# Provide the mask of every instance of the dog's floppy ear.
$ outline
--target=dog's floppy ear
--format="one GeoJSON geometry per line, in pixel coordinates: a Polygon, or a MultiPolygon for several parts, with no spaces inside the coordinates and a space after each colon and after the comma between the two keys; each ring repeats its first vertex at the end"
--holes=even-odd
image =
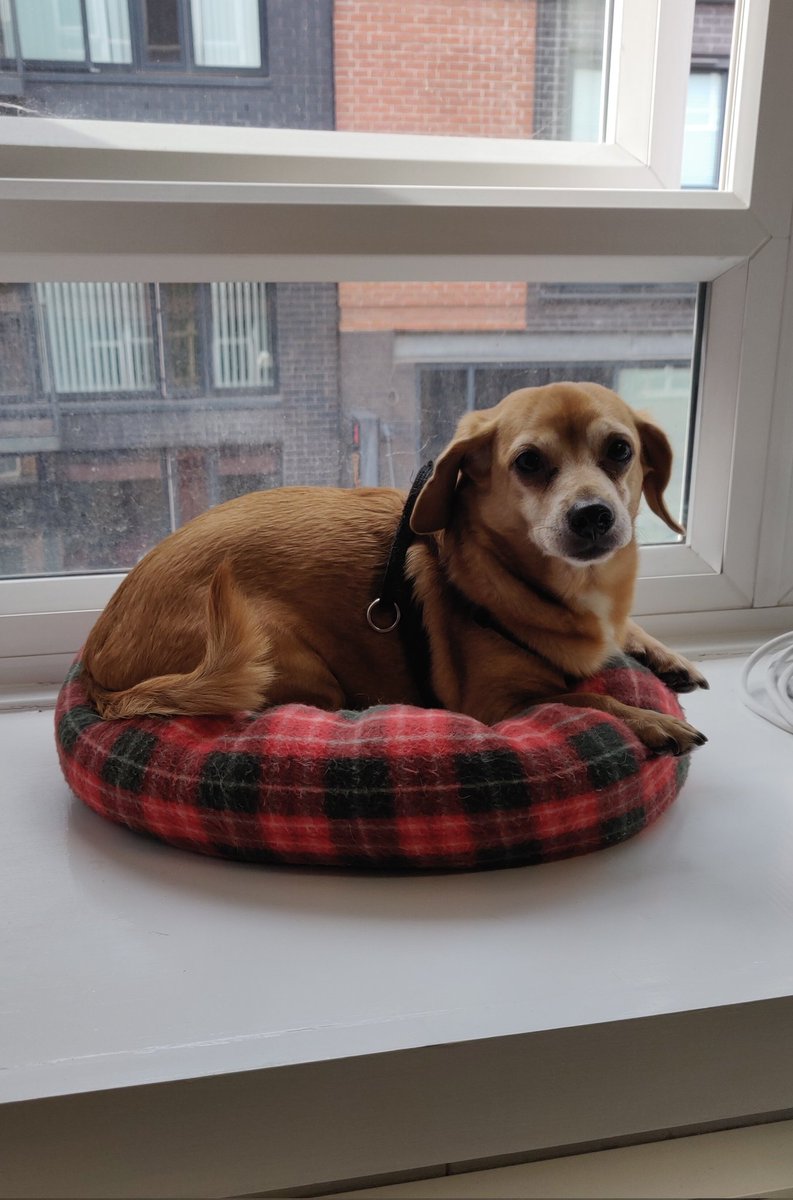
{"type": "Polygon", "coordinates": [[[636,416],[636,423],[641,443],[641,458],[644,471],[643,492],[650,509],[674,531],[682,535],[685,531],[669,512],[664,501],[664,493],[670,479],[672,468],[673,452],[666,434],[645,413],[636,416]]]}
{"type": "Polygon", "coordinates": [[[436,461],[432,475],[419,493],[410,522],[411,529],[418,534],[426,534],[446,528],[450,522],[454,496],[457,485],[459,472],[463,470],[474,478],[480,477],[488,471],[490,463],[490,446],[495,430],[490,411],[467,412],[460,421],[454,438],[436,461]]]}

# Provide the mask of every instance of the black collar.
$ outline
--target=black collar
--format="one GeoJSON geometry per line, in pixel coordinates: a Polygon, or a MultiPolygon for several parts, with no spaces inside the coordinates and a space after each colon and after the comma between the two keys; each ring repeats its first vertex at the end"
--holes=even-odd
{"type": "Polygon", "coordinates": [[[430,461],[419,470],[412,484],[396,529],[377,597],[367,609],[366,617],[371,627],[379,633],[388,633],[397,630],[423,706],[430,708],[442,707],[432,687],[430,646],[423,620],[421,604],[416,599],[412,582],[406,577],[405,568],[407,552],[415,537],[409,523],[419,494],[432,473],[434,464],[430,461]]]}

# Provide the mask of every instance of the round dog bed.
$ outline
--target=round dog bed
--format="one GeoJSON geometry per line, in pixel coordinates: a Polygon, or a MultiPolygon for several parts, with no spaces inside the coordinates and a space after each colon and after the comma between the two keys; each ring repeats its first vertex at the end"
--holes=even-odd
{"type": "MultiPolygon", "coordinates": [[[[172,718],[152,717],[103,722],[87,700],[79,662],[74,664],[60,693],[56,711],[56,743],[65,778],[78,797],[103,816],[183,849],[252,862],[394,869],[454,869],[540,863],[597,850],[625,840],[656,819],[675,798],[687,773],[688,759],[650,753],[621,721],[600,712],[547,703],[490,728],[455,712],[395,706],[332,713],[297,704],[231,717],[172,718]]],[[[606,693],[631,704],[680,716],[677,698],[643,666],[622,657],[580,689],[606,693]]]]}

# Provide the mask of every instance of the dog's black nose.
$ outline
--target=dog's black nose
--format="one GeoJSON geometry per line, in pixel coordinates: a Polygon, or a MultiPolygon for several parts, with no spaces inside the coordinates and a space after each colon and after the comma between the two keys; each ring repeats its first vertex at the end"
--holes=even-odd
{"type": "Polygon", "coordinates": [[[569,526],[576,535],[594,542],[607,533],[614,524],[615,516],[610,507],[604,503],[582,501],[574,504],[568,512],[567,519],[569,526]]]}

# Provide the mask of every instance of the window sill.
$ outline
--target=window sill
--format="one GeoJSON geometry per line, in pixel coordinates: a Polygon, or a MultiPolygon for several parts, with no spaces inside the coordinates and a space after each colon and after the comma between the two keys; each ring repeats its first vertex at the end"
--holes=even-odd
{"type": "Polygon", "coordinates": [[[793,888],[788,856],[793,834],[789,783],[792,739],[743,708],[738,697],[739,658],[708,663],[712,691],[686,697],[686,709],[711,740],[696,756],[686,789],[667,815],[638,838],[606,852],[547,866],[471,874],[400,877],[240,866],[180,853],[105,823],[69,796],[56,764],[49,713],[7,713],[0,718],[4,821],[9,869],[4,874],[4,1007],[9,1013],[0,1081],[8,1148],[1,1195],[63,1194],[63,1179],[83,1195],[237,1194],[396,1171],[781,1111],[793,1107],[793,959],[789,935],[793,888]]]}

